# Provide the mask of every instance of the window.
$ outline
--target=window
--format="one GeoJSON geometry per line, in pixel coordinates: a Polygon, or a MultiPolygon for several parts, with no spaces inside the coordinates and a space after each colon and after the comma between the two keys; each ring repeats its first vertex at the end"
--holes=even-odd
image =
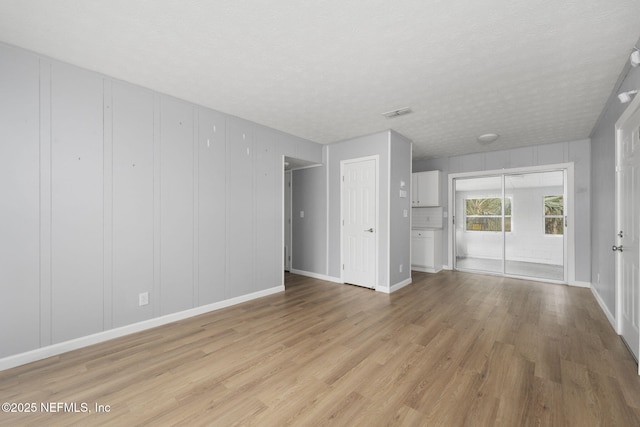
{"type": "MultiPolygon", "coordinates": [[[[493,231],[498,232],[502,231],[502,198],[471,198],[465,200],[466,226],[466,231],[493,231]]],[[[505,232],[511,232],[511,198],[505,198],[504,210],[505,232]]]]}
{"type": "Polygon", "coordinates": [[[564,227],[563,221],[564,217],[564,204],[562,195],[557,195],[553,196],[544,196],[544,213],[545,235],[563,235],[564,227]]]}

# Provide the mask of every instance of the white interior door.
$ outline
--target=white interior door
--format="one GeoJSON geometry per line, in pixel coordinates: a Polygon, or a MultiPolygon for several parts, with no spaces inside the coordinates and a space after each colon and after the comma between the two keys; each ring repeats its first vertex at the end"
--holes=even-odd
{"type": "Polygon", "coordinates": [[[616,234],[615,238],[616,244],[613,248],[616,254],[616,288],[618,297],[616,310],[619,332],[638,361],[640,337],[639,322],[639,308],[640,288],[639,273],[640,204],[638,194],[640,187],[640,105],[635,101],[623,115],[616,125],[616,234]]]}
{"type": "Polygon", "coordinates": [[[343,267],[342,278],[343,282],[375,289],[376,282],[377,260],[377,235],[378,231],[377,216],[377,206],[378,158],[367,158],[341,162],[342,175],[341,198],[342,228],[342,255],[343,267]]]}
{"type": "Polygon", "coordinates": [[[284,235],[285,233],[284,242],[284,271],[290,271],[291,266],[292,230],[291,232],[292,224],[292,185],[291,187],[292,179],[292,171],[285,171],[284,206],[284,235]]]}

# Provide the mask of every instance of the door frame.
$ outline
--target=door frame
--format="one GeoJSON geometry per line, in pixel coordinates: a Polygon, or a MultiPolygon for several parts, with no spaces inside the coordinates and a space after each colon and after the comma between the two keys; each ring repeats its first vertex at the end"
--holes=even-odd
{"type": "MultiPolygon", "coordinates": [[[[279,251],[282,254],[284,250],[285,242],[285,217],[285,191],[287,191],[285,183],[286,183],[285,174],[287,171],[291,172],[291,218],[290,230],[291,234],[291,249],[293,248],[293,209],[294,205],[293,184],[293,172],[299,170],[323,166],[323,163],[319,163],[301,158],[285,155],[281,155],[282,174],[280,175],[281,183],[281,220],[282,225],[281,232],[281,243],[279,251]],[[293,166],[288,169],[285,168],[293,162],[293,166]]],[[[285,267],[284,258],[280,255],[281,284],[284,288],[285,282],[285,267]]],[[[299,274],[301,273],[293,268],[293,259],[294,261],[293,249],[291,251],[290,272],[299,274]]]]}
{"type": "MultiPolygon", "coordinates": [[[[615,225],[614,234],[619,230],[620,218],[620,202],[621,198],[618,169],[618,152],[622,139],[622,128],[626,123],[640,108],[640,96],[636,96],[624,111],[616,122],[615,127],[615,189],[615,225]]],[[[615,257],[615,265],[614,269],[615,275],[615,325],[617,334],[621,336],[622,330],[622,287],[620,270],[621,266],[620,257],[615,257]]],[[[640,376],[640,365],[638,365],[638,373],[640,376]]]]}
{"type": "MultiPolygon", "coordinates": [[[[447,216],[448,234],[448,262],[447,264],[451,270],[455,268],[455,228],[453,222],[455,214],[455,193],[454,180],[458,178],[468,178],[517,174],[544,172],[564,170],[566,179],[565,190],[565,215],[567,218],[567,225],[566,229],[567,235],[564,242],[564,251],[566,256],[565,277],[565,281],[555,281],[535,278],[535,280],[554,283],[565,283],[571,285],[575,285],[575,250],[574,179],[574,162],[557,164],[494,170],[457,173],[452,173],[448,175],[448,201],[449,211],[447,216]]],[[[511,277],[511,276],[502,274],[502,276],[511,277]]],[[[517,278],[523,278],[520,276],[513,276],[517,278]]]]}
{"type": "Polygon", "coordinates": [[[284,190],[283,201],[284,205],[283,208],[284,216],[283,220],[284,234],[284,240],[283,249],[288,247],[288,252],[285,252],[284,269],[286,271],[290,271],[292,267],[292,242],[293,238],[292,233],[292,207],[293,203],[292,196],[292,187],[293,175],[292,170],[284,170],[284,190]],[[287,205],[286,207],[287,193],[289,197],[289,209],[287,213],[287,205]],[[289,186],[287,186],[287,175],[289,175],[289,186]],[[287,229],[288,231],[289,240],[287,242],[287,229]],[[289,223],[286,222],[288,212],[289,223]],[[289,268],[287,270],[287,263],[289,268]]]}
{"type": "MultiPolygon", "coordinates": [[[[379,257],[380,253],[379,242],[379,236],[380,228],[379,224],[380,212],[380,200],[379,163],[380,165],[379,155],[368,156],[342,160],[340,162],[340,251],[340,266],[344,266],[344,208],[343,204],[344,188],[344,166],[351,163],[356,163],[364,161],[375,160],[375,201],[376,205],[375,212],[375,245],[374,268],[374,285],[371,289],[377,289],[379,286],[379,257]]],[[[340,280],[344,285],[344,269],[340,267],[340,280]]]]}

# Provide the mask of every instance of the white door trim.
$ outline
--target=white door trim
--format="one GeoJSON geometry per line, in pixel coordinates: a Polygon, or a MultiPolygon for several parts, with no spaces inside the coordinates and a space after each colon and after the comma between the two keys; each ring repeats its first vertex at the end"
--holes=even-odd
{"type": "Polygon", "coordinates": [[[291,248],[292,250],[292,196],[293,174],[291,170],[285,170],[284,173],[284,211],[284,236],[285,234],[284,243],[284,248],[289,249],[285,252],[284,269],[287,270],[287,265],[289,272],[292,268],[292,264],[293,258],[291,248]],[[288,213],[286,203],[287,197],[289,200],[288,213]],[[287,229],[289,239],[287,239],[287,229]],[[287,185],[287,181],[289,181],[289,185],[287,185]],[[287,223],[287,216],[289,220],[287,223]],[[289,178],[287,179],[287,174],[289,178]]]}
{"type": "MultiPolygon", "coordinates": [[[[458,173],[452,173],[448,175],[448,216],[447,220],[448,228],[448,244],[447,265],[454,269],[455,251],[455,231],[453,223],[453,219],[455,215],[455,196],[454,179],[459,178],[466,178],[490,176],[497,176],[535,172],[540,172],[566,170],[566,189],[567,195],[565,207],[568,225],[567,229],[566,248],[567,259],[566,272],[567,277],[565,277],[566,283],[571,284],[575,283],[575,243],[574,186],[574,162],[556,164],[493,170],[458,173]]],[[[556,283],[558,281],[549,281],[556,283]]]]}
{"type": "MultiPolygon", "coordinates": [[[[281,159],[282,174],[280,175],[281,181],[280,187],[282,192],[281,195],[281,222],[283,226],[281,232],[281,241],[280,250],[284,252],[285,242],[285,221],[286,217],[285,210],[285,185],[286,181],[285,174],[285,170],[286,156],[282,154],[281,159]]],[[[281,284],[283,288],[285,284],[285,266],[284,259],[280,256],[281,264],[280,272],[281,276],[281,284]]]]}
{"type": "Polygon", "coordinates": [[[373,289],[379,288],[379,256],[380,252],[379,243],[379,234],[380,226],[379,222],[380,200],[380,190],[379,155],[368,156],[344,160],[340,160],[340,281],[344,284],[344,271],[342,267],[344,263],[344,238],[343,221],[344,217],[343,196],[344,187],[342,178],[344,175],[344,168],[346,164],[362,162],[362,161],[375,160],[376,189],[375,194],[376,209],[375,214],[375,237],[374,278],[374,285],[373,289]]]}

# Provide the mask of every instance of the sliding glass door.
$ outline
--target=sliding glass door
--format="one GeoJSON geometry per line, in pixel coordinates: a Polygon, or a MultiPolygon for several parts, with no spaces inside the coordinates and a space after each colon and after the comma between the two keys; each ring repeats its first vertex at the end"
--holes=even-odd
{"type": "Polygon", "coordinates": [[[463,178],[454,178],[455,224],[454,238],[455,244],[455,268],[459,270],[484,272],[562,282],[566,281],[565,265],[566,261],[566,211],[566,182],[564,170],[463,178]]]}
{"type": "Polygon", "coordinates": [[[489,176],[487,177],[455,179],[455,220],[456,268],[462,270],[478,271],[494,273],[503,273],[504,244],[503,221],[503,192],[501,176],[489,176]]]}
{"type": "Polygon", "coordinates": [[[505,175],[505,193],[510,195],[514,202],[514,220],[513,229],[505,235],[505,274],[564,281],[564,175],[563,171],[505,175]]]}

